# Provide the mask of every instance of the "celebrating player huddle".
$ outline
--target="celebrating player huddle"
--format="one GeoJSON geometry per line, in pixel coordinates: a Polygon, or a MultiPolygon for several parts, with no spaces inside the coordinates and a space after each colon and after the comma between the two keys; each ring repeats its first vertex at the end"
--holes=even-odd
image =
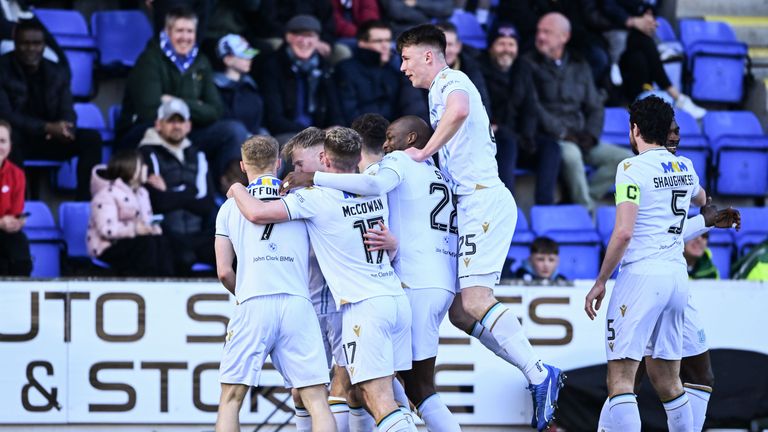
{"type": "MultiPolygon", "coordinates": [[[[493,288],[498,282],[517,219],[516,202],[498,177],[494,136],[478,91],[465,74],[445,66],[445,35],[433,25],[423,25],[404,32],[396,41],[403,60],[401,69],[415,87],[429,89],[430,119],[435,132],[421,119],[410,116],[396,120],[387,129],[383,155],[352,129],[337,127],[322,131],[311,127],[291,139],[282,152],[297,168],[281,182],[274,176],[279,168],[278,145],[271,137],[252,137],[242,145],[242,166],[251,184],[232,186],[217,218],[216,245],[218,276],[239,301],[229,326],[219,378],[223,386],[216,431],[239,431],[238,413],[248,387],[257,384],[267,354],[294,393],[298,431],[372,431],[374,422],[378,431],[416,431],[412,403],[430,431],[450,432],[462,430],[436,392],[434,378],[440,324],[450,309],[451,322],[481,341],[484,346],[522,371],[529,383],[533,404],[531,426],[543,432],[551,424],[565,376],[558,368],[543,363],[527,339],[516,316],[494,298],[493,288]],[[329,406],[327,388],[331,358],[335,364],[329,406]],[[439,168],[432,161],[437,153],[439,168]]],[[[653,100],[633,108],[632,143],[642,153],[617,167],[617,226],[596,284],[587,299],[587,310],[592,319],[604,294],[605,282],[623,255],[623,266],[608,312],[609,404],[615,430],[639,430],[631,384],[611,377],[634,376],[638,360],[648,355],[648,373],[666,383],[659,392],[669,412],[688,403],[678,377],[682,343],[683,310],[688,302],[681,246],[689,202],[703,203],[703,195],[689,160],[672,156],[651,131],[658,110],[668,129],[672,117],[653,100]]],[[[673,430],[692,430],[689,410],[673,430]]]]}

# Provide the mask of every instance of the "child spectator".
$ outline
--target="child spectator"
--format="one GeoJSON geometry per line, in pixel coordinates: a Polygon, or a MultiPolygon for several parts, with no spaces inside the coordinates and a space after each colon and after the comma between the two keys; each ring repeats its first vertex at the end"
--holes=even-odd
{"type": "Polygon", "coordinates": [[[224,107],[223,118],[238,120],[244,125],[250,134],[263,134],[262,126],[263,112],[264,105],[256,81],[248,74],[251,70],[252,60],[260,52],[253,48],[249,44],[241,35],[229,34],[220,39],[217,46],[217,54],[226,68],[224,72],[214,73],[214,81],[219,91],[224,107]]]}
{"type": "Polygon", "coordinates": [[[94,167],[91,182],[91,191],[93,195],[89,225],[86,239],[90,256],[106,262],[121,276],[173,276],[172,252],[167,238],[162,235],[162,229],[154,218],[148,192],[143,186],[147,179],[147,169],[138,150],[124,150],[115,154],[110,160],[107,166],[101,165],[94,167]]]}
{"type": "Polygon", "coordinates": [[[686,261],[689,278],[694,279],[719,279],[719,272],[712,260],[712,254],[708,246],[708,233],[705,233],[700,236],[693,238],[685,243],[683,255],[686,261]]]}
{"type": "Polygon", "coordinates": [[[531,243],[530,250],[530,256],[516,272],[514,276],[527,282],[540,281],[547,281],[551,282],[566,281],[566,277],[558,272],[559,260],[559,245],[553,239],[546,237],[538,237],[531,243]]]}
{"type": "Polygon", "coordinates": [[[29,242],[26,236],[21,230],[25,223],[26,217],[23,213],[26,182],[23,171],[7,158],[11,150],[11,124],[4,120],[0,120],[0,275],[7,276],[29,276],[32,269],[29,242]]]}

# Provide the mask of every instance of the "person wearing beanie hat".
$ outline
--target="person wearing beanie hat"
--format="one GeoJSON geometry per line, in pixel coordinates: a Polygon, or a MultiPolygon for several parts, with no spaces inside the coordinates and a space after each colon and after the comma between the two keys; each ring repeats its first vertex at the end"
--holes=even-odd
{"type": "Polygon", "coordinates": [[[537,133],[538,116],[536,106],[537,97],[531,74],[530,65],[518,60],[519,38],[518,32],[512,24],[502,22],[495,25],[488,33],[488,50],[480,58],[480,63],[490,96],[491,104],[491,123],[494,128],[497,142],[497,160],[501,179],[510,190],[514,191],[516,169],[523,168],[532,170],[536,178],[535,201],[536,205],[547,205],[554,204],[554,193],[560,169],[561,153],[557,141],[537,133]]]}
{"type": "Polygon", "coordinates": [[[252,135],[264,132],[262,127],[263,113],[263,101],[257,84],[249,74],[253,59],[260,51],[253,49],[241,35],[229,34],[222,37],[218,42],[216,52],[226,68],[224,72],[214,73],[214,82],[220,94],[224,107],[224,113],[222,117],[240,121],[252,135]]]}

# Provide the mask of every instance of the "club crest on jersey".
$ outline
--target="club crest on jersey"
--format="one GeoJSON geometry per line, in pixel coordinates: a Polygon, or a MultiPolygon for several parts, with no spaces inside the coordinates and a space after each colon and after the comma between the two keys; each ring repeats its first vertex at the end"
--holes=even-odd
{"type": "Polygon", "coordinates": [[[625,305],[621,305],[620,307],[620,311],[623,318],[627,310],[627,306],[625,305]]]}
{"type": "Polygon", "coordinates": [[[358,338],[360,335],[361,328],[360,325],[354,325],[353,327],[353,331],[358,338]]]}
{"type": "Polygon", "coordinates": [[[688,167],[683,162],[679,161],[671,161],[666,163],[661,162],[661,166],[665,173],[673,173],[688,172],[688,167]]]}
{"type": "Polygon", "coordinates": [[[471,258],[464,258],[463,260],[466,268],[469,264],[471,260],[471,258]]]}

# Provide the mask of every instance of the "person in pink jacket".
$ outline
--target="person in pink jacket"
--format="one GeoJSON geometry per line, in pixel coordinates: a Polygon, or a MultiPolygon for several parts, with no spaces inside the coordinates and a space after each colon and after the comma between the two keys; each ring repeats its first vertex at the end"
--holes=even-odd
{"type": "Polygon", "coordinates": [[[137,150],[125,150],[115,154],[106,166],[98,165],[93,168],[91,182],[91,214],[86,238],[89,255],[109,264],[115,272],[122,276],[174,276],[173,253],[168,239],[163,235],[158,219],[153,215],[148,192],[143,186],[147,178],[147,170],[137,150]]]}

